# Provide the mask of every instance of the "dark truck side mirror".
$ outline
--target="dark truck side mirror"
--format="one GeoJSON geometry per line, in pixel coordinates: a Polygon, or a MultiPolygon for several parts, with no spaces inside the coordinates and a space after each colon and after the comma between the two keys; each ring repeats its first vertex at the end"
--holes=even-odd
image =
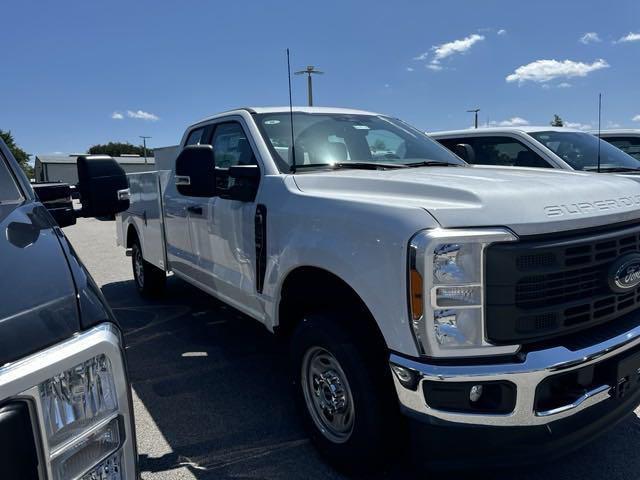
{"type": "Polygon", "coordinates": [[[175,173],[175,182],[178,191],[181,195],[195,197],[213,197],[215,194],[215,167],[213,147],[210,145],[192,145],[186,147],[181,151],[176,160],[175,173]]]}
{"type": "Polygon", "coordinates": [[[39,200],[57,222],[58,226],[62,228],[76,223],[76,215],[73,207],[71,187],[65,183],[41,183],[39,184],[33,184],[32,186],[39,200]]]}
{"type": "Polygon", "coordinates": [[[130,194],[127,177],[123,169],[112,157],[103,155],[78,156],[77,167],[79,181],[78,186],[82,207],[77,216],[88,217],[110,217],[129,208],[129,198],[130,194]]]}
{"type": "Polygon", "coordinates": [[[233,179],[233,183],[225,194],[221,195],[223,198],[227,198],[244,202],[250,202],[254,200],[256,196],[260,177],[260,171],[258,165],[237,165],[229,167],[228,172],[229,177],[233,179]]]}
{"type": "Polygon", "coordinates": [[[471,164],[475,163],[475,153],[472,146],[468,144],[464,143],[458,143],[453,148],[453,152],[466,162],[471,164]]]}

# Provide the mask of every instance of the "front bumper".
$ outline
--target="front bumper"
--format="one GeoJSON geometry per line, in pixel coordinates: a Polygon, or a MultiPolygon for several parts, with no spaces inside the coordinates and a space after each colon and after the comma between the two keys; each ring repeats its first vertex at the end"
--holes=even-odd
{"type": "Polygon", "coordinates": [[[640,350],[640,320],[634,326],[623,332],[595,344],[573,350],[561,346],[528,352],[523,362],[467,365],[435,365],[420,362],[394,354],[390,356],[393,379],[401,407],[405,413],[431,424],[436,423],[454,425],[509,427],[543,426],[572,416],[609,400],[615,401],[617,406],[632,411],[635,405],[629,405],[628,401],[621,402],[614,399],[616,392],[615,380],[590,386],[586,391],[551,409],[536,409],[536,392],[541,382],[553,376],[614,360],[640,350]],[[426,382],[470,382],[479,383],[501,381],[511,382],[516,388],[515,408],[509,413],[484,413],[451,411],[441,408],[432,408],[422,386],[426,382]],[[401,367],[409,371],[418,381],[408,386],[399,379],[394,367],[401,367]]]}

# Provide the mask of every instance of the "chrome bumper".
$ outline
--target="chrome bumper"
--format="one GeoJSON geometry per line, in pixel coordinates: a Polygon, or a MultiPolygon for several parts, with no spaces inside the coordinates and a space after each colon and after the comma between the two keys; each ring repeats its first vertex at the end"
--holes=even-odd
{"type": "Polygon", "coordinates": [[[543,425],[573,415],[610,398],[614,385],[598,385],[566,405],[546,411],[535,411],[534,404],[537,386],[548,377],[601,362],[634,348],[640,344],[640,325],[626,332],[601,343],[575,351],[571,351],[564,347],[556,347],[528,353],[524,362],[520,363],[477,365],[469,366],[451,366],[431,365],[412,360],[393,354],[390,357],[393,378],[400,403],[406,409],[414,413],[425,415],[449,422],[474,425],[497,426],[526,426],[543,425]],[[512,382],[517,387],[515,407],[513,411],[507,414],[463,413],[431,408],[425,398],[422,386],[423,381],[450,382],[486,382],[500,380],[512,382]],[[399,366],[409,370],[420,379],[415,390],[403,386],[392,366],[399,366]]]}

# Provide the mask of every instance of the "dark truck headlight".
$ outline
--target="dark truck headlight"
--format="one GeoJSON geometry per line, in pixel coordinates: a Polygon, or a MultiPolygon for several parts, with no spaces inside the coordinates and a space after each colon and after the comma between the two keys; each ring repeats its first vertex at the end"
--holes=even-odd
{"type": "Polygon", "coordinates": [[[418,232],[410,241],[408,275],[410,322],[415,339],[421,354],[436,357],[494,355],[514,353],[519,346],[496,346],[486,342],[484,315],[484,249],[492,243],[517,240],[513,234],[503,229],[475,229],[471,230],[435,229],[418,232]]]}
{"type": "Polygon", "coordinates": [[[32,421],[40,439],[41,447],[39,454],[48,478],[59,480],[79,479],[84,480],[134,480],[136,473],[136,452],[129,390],[119,332],[114,325],[104,324],[73,336],[68,340],[0,370],[0,400],[11,397],[26,400],[32,405],[32,421]]]}

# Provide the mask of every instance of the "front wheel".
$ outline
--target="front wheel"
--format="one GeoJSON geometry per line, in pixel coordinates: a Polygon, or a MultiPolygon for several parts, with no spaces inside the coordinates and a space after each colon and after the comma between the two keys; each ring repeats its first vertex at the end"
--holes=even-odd
{"type": "Polygon", "coordinates": [[[165,272],[145,260],[138,240],[133,241],[132,250],[132,266],[135,283],[138,290],[142,295],[151,297],[160,295],[164,290],[166,280],[166,276],[165,272]]]}
{"type": "Polygon", "coordinates": [[[364,335],[355,335],[345,323],[350,321],[337,313],[321,313],[307,316],[299,325],[291,338],[292,373],[296,396],[308,431],[313,441],[322,454],[334,465],[340,469],[352,471],[369,471],[385,464],[391,453],[390,446],[400,444],[396,435],[400,421],[392,383],[384,352],[379,351],[364,335]]]}

